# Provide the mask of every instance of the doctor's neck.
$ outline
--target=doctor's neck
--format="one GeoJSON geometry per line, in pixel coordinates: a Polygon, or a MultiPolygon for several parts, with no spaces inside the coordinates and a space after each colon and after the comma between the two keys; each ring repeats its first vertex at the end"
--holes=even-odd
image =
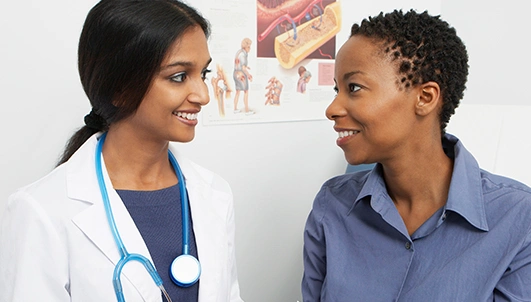
{"type": "Polygon", "coordinates": [[[113,185],[114,189],[141,190],[156,190],[166,188],[171,186],[177,184],[177,178],[169,161],[168,154],[169,141],[158,141],[153,138],[147,139],[140,135],[123,130],[118,127],[110,127],[102,151],[103,156],[106,168],[113,185]]]}

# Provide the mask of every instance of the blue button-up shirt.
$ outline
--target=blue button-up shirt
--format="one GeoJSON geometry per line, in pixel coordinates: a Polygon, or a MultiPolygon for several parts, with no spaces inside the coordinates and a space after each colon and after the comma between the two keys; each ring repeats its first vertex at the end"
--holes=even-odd
{"type": "Polygon", "coordinates": [[[443,140],[446,153],[455,160],[447,203],[410,236],[393,202],[387,192],[380,164],[372,170],[338,176],[326,182],[316,197],[305,227],[304,238],[304,274],[302,284],[303,301],[307,302],[382,301],[531,301],[531,189],[516,181],[481,170],[473,157],[454,136],[446,134],[443,140]]]}

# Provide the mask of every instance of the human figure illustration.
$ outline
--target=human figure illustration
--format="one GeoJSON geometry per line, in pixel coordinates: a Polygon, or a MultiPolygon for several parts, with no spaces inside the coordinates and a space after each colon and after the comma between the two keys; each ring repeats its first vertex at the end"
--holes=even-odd
{"type": "Polygon", "coordinates": [[[298,69],[299,79],[297,85],[297,92],[304,93],[306,92],[306,86],[307,84],[310,80],[312,75],[311,74],[304,66],[300,66],[298,69]]]}
{"type": "Polygon", "coordinates": [[[267,92],[266,93],[266,100],[265,105],[274,105],[279,106],[280,104],[280,96],[282,91],[283,85],[278,78],[274,77],[273,77],[268,80],[268,84],[266,87],[267,92]]]}
{"type": "Polygon", "coordinates": [[[244,102],[244,108],[245,114],[250,115],[255,113],[249,109],[248,102],[248,97],[249,81],[252,81],[252,76],[249,71],[250,69],[248,66],[248,55],[252,42],[249,38],[244,38],[241,43],[241,49],[236,53],[234,63],[234,70],[233,75],[235,83],[236,94],[234,100],[234,113],[239,113],[242,111],[238,109],[238,103],[241,90],[244,92],[243,100],[244,102]]]}
{"type": "Polygon", "coordinates": [[[223,117],[225,116],[224,106],[225,108],[224,99],[226,98],[230,98],[231,96],[232,89],[229,85],[226,74],[222,65],[218,64],[217,67],[217,76],[212,78],[211,81],[213,88],[215,98],[218,104],[218,111],[220,116],[223,117]]]}

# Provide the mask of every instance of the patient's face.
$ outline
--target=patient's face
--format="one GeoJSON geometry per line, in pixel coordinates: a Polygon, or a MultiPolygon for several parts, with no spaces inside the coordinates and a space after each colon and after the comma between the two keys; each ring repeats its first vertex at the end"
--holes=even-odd
{"type": "Polygon", "coordinates": [[[398,69],[396,63],[392,61],[390,57],[383,52],[383,44],[377,40],[362,36],[353,36],[341,47],[336,58],[335,69],[336,97],[326,110],[326,116],[335,122],[334,128],[338,133],[337,144],[343,149],[347,161],[351,164],[371,163],[390,160],[413,147],[408,143],[413,130],[416,118],[414,108],[415,95],[408,89],[400,88],[398,69]]]}

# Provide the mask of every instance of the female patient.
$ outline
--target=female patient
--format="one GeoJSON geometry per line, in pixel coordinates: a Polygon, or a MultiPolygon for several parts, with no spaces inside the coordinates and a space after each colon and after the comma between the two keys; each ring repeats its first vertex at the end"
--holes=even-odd
{"type": "Polygon", "coordinates": [[[302,285],[303,301],[531,301],[531,188],[513,180],[484,171],[457,137],[445,133],[445,127],[463,95],[468,72],[467,52],[456,31],[440,18],[424,13],[395,11],[364,20],[352,26],[350,37],[338,53],[335,66],[336,96],[326,111],[327,117],[334,122],[334,129],[338,134],[337,143],[350,164],[378,163],[372,170],[339,176],[326,182],[317,195],[306,225],[304,237],[304,275],[302,285]]]}
{"type": "Polygon", "coordinates": [[[71,138],[58,167],[48,175],[11,195],[2,223],[0,251],[0,301],[160,301],[164,298],[171,301],[241,301],[235,265],[233,200],[229,185],[221,178],[181,156],[171,142],[187,142],[192,141],[199,111],[210,101],[205,79],[211,59],[207,45],[210,25],[194,9],[176,0],[102,0],[88,13],[79,42],[79,71],[83,87],[92,105],[92,111],[85,118],[85,125],[71,138]]]}

